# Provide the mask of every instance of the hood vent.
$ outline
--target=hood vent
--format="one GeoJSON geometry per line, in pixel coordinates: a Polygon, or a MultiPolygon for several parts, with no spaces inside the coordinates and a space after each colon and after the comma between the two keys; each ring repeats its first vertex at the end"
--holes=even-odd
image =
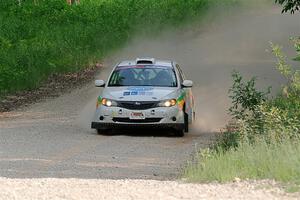
{"type": "Polygon", "coordinates": [[[136,60],[136,64],[154,64],[155,63],[155,59],[153,58],[137,58],[136,60]]]}

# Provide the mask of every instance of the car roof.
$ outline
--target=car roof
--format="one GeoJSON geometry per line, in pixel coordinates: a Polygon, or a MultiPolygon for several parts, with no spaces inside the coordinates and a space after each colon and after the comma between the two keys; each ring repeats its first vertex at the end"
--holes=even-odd
{"type": "Polygon", "coordinates": [[[173,63],[175,62],[168,60],[161,60],[153,58],[138,58],[135,60],[125,60],[119,63],[117,66],[125,66],[142,65],[153,65],[158,66],[173,67],[173,63]]]}

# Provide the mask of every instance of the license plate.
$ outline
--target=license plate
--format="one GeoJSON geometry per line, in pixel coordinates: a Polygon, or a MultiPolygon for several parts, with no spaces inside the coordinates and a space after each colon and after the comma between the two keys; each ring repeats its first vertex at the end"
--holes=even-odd
{"type": "Polygon", "coordinates": [[[143,112],[132,112],[130,116],[130,119],[145,119],[145,116],[143,112]]]}

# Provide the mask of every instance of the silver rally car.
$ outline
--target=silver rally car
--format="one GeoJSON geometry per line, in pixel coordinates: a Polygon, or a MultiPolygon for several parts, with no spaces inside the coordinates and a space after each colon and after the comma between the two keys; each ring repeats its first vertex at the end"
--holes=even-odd
{"type": "Polygon", "coordinates": [[[190,80],[186,80],[184,75],[178,64],[172,61],[158,60],[151,58],[138,58],[135,60],[124,61],[115,66],[111,73],[107,82],[100,80],[95,81],[96,87],[105,87],[97,100],[96,111],[93,120],[91,124],[91,128],[96,129],[99,134],[104,133],[113,129],[128,128],[151,128],[172,129],[176,136],[182,137],[189,129],[189,124],[193,122],[195,116],[194,105],[194,101],[191,89],[193,82],[190,80]]]}

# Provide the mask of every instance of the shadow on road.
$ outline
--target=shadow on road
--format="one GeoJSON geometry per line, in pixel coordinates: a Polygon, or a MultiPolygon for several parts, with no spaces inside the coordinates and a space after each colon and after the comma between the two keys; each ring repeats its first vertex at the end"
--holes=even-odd
{"type": "Polygon", "coordinates": [[[115,130],[111,130],[107,132],[99,134],[99,135],[110,136],[123,136],[142,137],[176,137],[173,131],[171,130],[150,129],[137,128],[139,129],[131,129],[115,130]]]}

